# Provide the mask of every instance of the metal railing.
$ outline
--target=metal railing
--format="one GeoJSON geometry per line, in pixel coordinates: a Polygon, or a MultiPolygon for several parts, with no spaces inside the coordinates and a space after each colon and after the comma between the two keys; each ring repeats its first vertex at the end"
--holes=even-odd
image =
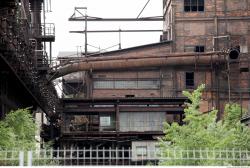
{"type": "MultiPolygon", "coordinates": [[[[96,131],[94,132],[107,131],[112,131],[112,132],[116,130],[116,121],[109,121],[111,122],[107,124],[109,125],[102,125],[99,123],[69,123],[65,122],[61,127],[61,131],[64,133],[77,132],[89,132],[96,131]]],[[[155,121],[136,120],[132,121],[118,122],[120,126],[119,127],[119,131],[123,132],[136,131],[140,132],[149,131],[162,131],[163,127],[163,121],[155,120],[155,121]]]]}
{"type": "Polygon", "coordinates": [[[51,36],[55,36],[55,24],[53,23],[45,23],[44,25],[44,23],[39,25],[35,24],[36,25],[31,25],[31,29],[33,33],[33,35],[40,35],[46,37],[51,36]]]}
{"type": "Polygon", "coordinates": [[[45,36],[55,36],[55,24],[53,23],[44,23],[46,24],[41,24],[42,30],[42,34],[45,36]]]}
{"type": "Polygon", "coordinates": [[[21,166],[25,165],[20,163],[24,163],[24,152],[22,151],[18,152],[20,151],[10,150],[6,150],[4,151],[0,151],[0,166],[15,166],[19,165],[21,166]]]}
{"type": "Polygon", "coordinates": [[[14,166],[19,165],[21,166],[26,165],[30,166],[33,165],[37,166],[54,165],[122,165],[182,165],[180,166],[189,165],[218,166],[250,166],[250,151],[246,150],[225,149],[221,150],[217,149],[211,149],[185,150],[179,149],[157,150],[139,150],[127,148],[93,148],[89,148],[75,149],[51,149],[47,150],[23,151],[0,151],[0,165],[3,166],[11,165],[14,166]]]}

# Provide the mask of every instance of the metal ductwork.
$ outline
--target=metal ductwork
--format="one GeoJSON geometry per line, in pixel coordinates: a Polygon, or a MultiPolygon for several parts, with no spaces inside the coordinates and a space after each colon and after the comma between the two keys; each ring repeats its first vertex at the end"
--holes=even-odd
{"type": "Polygon", "coordinates": [[[230,48],[229,54],[229,58],[232,60],[238,59],[240,52],[240,46],[237,46],[235,47],[231,49],[230,48]]]}
{"type": "Polygon", "coordinates": [[[81,71],[96,70],[101,70],[124,69],[132,68],[155,67],[166,66],[185,65],[195,65],[196,63],[201,64],[208,64],[218,62],[225,62],[225,57],[217,52],[210,52],[208,53],[173,53],[162,56],[112,56],[94,57],[84,58],[83,60],[79,60],[79,62],[72,62],[60,67],[56,70],[52,71],[49,80],[53,80],[59,77],[72,73],[81,71]]]}

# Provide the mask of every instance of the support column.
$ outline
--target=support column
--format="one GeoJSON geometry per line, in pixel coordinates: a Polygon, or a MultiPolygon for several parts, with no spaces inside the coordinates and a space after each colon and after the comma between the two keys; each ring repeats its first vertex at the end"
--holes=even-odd
{"type": "Polygon", "coordinates": [[[217,68],[215,70],[215,74],[216,78],[215,76],[216,79],[215,79],[217,83],[216,94],[216,109],[218,110],[217,117],[217,121],[220,120],[221,113],[220,104],[220,81],[219,77],[220,75],[218,71],[218,66],[214,67],[217,68]]]}
{"type": "MultiPolygon", "coordinates": [[[[32,34],[34,38],[38,38],[36,37],[41,36],[42,32],[41,23],[41,16],[42,4],[42,0],[31,0],[30,3],[31,16],[32,28],[32,34]]],[[[42,46],[41,42],[37,42],[37,50],[42,50],[42,46]]]]}
{"type": "Polygon", "coordinates": [[[120,116],[119,105],[117,104],[115,105],[116,117],[116,132],[119,132],[120,130],[120,125],[119,120],[120,122],[120,116]]]}
{"type": "Polygon", "coordinates": [[[50,61],[49,59],[50,66],[52,63],[52,42],[50,42],[50,55],[49,53],[50,57],[50,61]]]}

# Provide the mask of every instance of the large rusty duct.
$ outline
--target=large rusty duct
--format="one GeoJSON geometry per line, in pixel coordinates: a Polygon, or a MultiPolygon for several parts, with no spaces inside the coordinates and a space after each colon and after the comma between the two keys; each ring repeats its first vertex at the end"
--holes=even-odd
{"type": "Polygon", "coordinates": [[[70,62],[66,64],[59,67],[51,73],[53,75],[49,78],[52,80],[65,75],[72,73],[81,71],[96,70],[101,70],[124,69],[132,68],[155,67],[164,66],[187,65],[203,64],[218,63],[222,63],[226,61],[224,54],[219,52],[209,52],[205,53],[171,53],[163,55],[158,55],[132,56],[134,55],[128,56],[112,56],[92,57],[88,57],[74,62],[70,62]]]}

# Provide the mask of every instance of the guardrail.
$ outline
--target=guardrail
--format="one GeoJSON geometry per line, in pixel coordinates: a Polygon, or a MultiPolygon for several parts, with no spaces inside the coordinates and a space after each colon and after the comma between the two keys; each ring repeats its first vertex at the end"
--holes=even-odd
{"type": "Polygon", "coordinates": [[[33,34],[36,35],[40,35],[45,37],[48,36],[55,36],[55,24],[53,23],[43,23],[39,25],[35,24],[37,25],[31,25],[31,29],[33,34]]]}
{"type": "Polygon", "coordinates": [[[91,148],[63,149],[35,150],[33,151],[18,151],[14,150],[4,151],[0,151],[0,165],[8,166],[7,165],[15,166],[19,165],[22,166],[26,165],[31,166],[60,165],[60,166],[65,165],[163,165],[161,164],[170,165],[178,165],[185,166],[183,165],[224,166],[250,166],[250,151],[246,150],[226,149],[221,150],[217,149],[208,149],[186,150],[179,149],[157,150],[147,150],[149,149],[142,150],[138,148],[134,149],[126,148],[117,148],[113,149],[109,148],[93,148],[89,147],[91,148]]]}

